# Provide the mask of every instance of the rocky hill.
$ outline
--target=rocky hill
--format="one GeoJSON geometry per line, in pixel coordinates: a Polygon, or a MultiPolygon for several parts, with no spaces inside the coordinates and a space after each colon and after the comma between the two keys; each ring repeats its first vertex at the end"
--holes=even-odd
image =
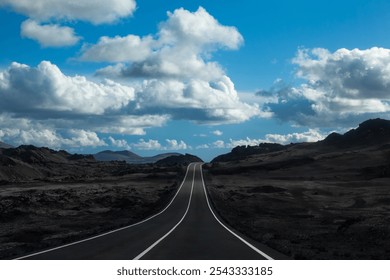
{"type": "Polygon", "coordinates": [[[143,157],[136,154],[130,151],[125,150],[123,151],[114,151],[106,150],[93,155],[96,160],[101,161],[124,161],[130,164],[145,164],[154,163],[160,160],[168,157],[171,156],[181,155],[182,154],[176,153],[168,153],[160,154],[150,157],[143,157]]]}
{"type": "Polygon", "coordinates": [[[25,163],[34,164],[61,163],[66,163],[70,161],[78,160],[91,161],[95,161],[94,156],[87,155],[71,154],[63,150],[57,151],[49,149],[44,147],[40,148],[30,145],[23,145],[16,148],[12,148],[4,149],[0,150],[0,154],[6,157],[21,161],[25,163]]]}
{"type": "Polygon", "coordinates": [[[298,150],[304,150],[311,151],[315,150],[319,153],[324,152],[334,152],[340,149],[344,150],[346,149],[367,148],[380,145],[390,144],[390,121],[382,119],[371,119],[362,123],[355,129],[349,131],[344,134],[333,133],[331,134],[323,140],[315,143],[300,143],[284,145],[273,143],[262,143],[257,146],[238,146],[233,148],[231,152],[217,157],[212,160],[212,163],[244,160],[252,156],[261,155],[284,151],[293,149],[298,150]]]}
{"type": "Polygon", "coordinates": [[[14,147],[6,143],[0,141],[0,149],[5,149],[12,148],[14,147]]]}
{"type": "Polygon", "coordinates": [[[268,246],[295,259],[389,259],[390,251],[382,250],[390,246],[389,208],[390,196],[390,121],[375,119],[366,121],[344,134],[332,134],[322,141],[311,143],[298,143],[293,145],[275,146],[276,150],[255,152],[258,147],[237,147],[227,156],[218,158],[211,163],[205,165],[204,179],[212,201],[219,214],[235,229],[268,246]]]}
{"type": "Polygon", "coordinates": [[[231,172],[245,172],[249,170],[253,170],[266,177],[301,178],[309,179],[313,177],[330,178],[341,176],[350,178],[355,177],[374,178],[390,176],[390,121],[381,119],[372,119],[364,122],[357,127],[342,135],[334,133],[330,134],[326,139],[313,143],[301,143],[285,145],[271,144],[263,144],[253,147],[236,147],[228,154],[215,158],[208,166],[212,172],[227,174],[231,172]]]}
{"type": "Polygon", "coordinates": [[[63,150],[58,151],[43,147],[37,147],[30,145],[23,145],[16,148],[0,148],[0,184],[4,184],[37,181],[66,182],[96,180],[103,179],[114,176],[122,176],[136,172],[150,172],[155,162],[162,167],[186,164],[195,161],[202,161],[198,158],[189,154],[184,155],[177,153],[169,153],[157,155],[153,157],[141,157],[129,151],[122,151],[116,152],[108,151],[104,151],[95,155],[91,155],[71,154],[63,150]]]}
{"type": "Polygon", "coordinates": [[[15,148],[0,148],[0,181],[2,184],[23,182],[38,180],[49,181],[64,181],[85,180],[89,178],[101,178],[105,176],[109,176],[125,172],[128,168],[127,164],[119,162],[105,163],[100,163],[91,155],[71,154],[65,151],[56,151],[45,147],[41,148],[29,145],[25,145],[15,148]]]}
{"type": "Polygon", "coordinates": [[[188,165],[189,163],[196,162],[204,162],[198,157],[193,155],[187,154],[183,155],[178,155],[170,156],[166,158],[160,160],[156,162],[156,165],[172,166],[175,165],[188,165]]]}
{"type": "Polygon", "coordinates": [[[368,120],[362,123],[355,129],[349,131],[343,135],[336,133],[332,133],[325,139],[320,143],[327,145],[338,147],[346,148],[350,147],[367,146],[378,145],[390,143],[390,121],[377,118],[379,119],[374,119],[368,120]]]}
{"type": "Polygon", "coordinates": [[[93,155],[96,160],[101,161],[127,161],[125,162],[131,161],[129,162],[137,161],[142,159],[142,157],[136,154],[126,150],[124,151],[116,151],[107,150],[103,151],[93,155]]]}
{"type": "Polygon", "coordinates": [[[263,154],[273,152],[281,151],[286,149],[287,147],[280,144],[272,143],[262,143],[257,146],[238,146],[234,148],[233,148],[231,152],[223,155],[221,155],[213,159],[211,162],[219,162],[232,161],[244,159],[249,156],[259,154],[263,154]]]}

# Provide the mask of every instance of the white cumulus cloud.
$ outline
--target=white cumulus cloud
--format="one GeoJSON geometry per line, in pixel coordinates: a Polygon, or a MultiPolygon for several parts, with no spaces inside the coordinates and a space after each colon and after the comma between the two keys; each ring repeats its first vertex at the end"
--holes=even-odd
{"type": "Polygon", "coordinates": [[[212,52],[221,49],[236,49],[243,43],[243,37],[235,27],[222,25],[201,6],[196,12],[191,12],[181,8],[176,10],[172,13],[168,12],[168,19],[159,25],[159,32],[154,36],[148,36],[144,38],[134,35],[122,37],[117,36],[113,38],[102,37],[96,45],[85,46],[81,55],[81,59],[92,61],[123,62],[134,62],[129,65],[122,64],[116,67],[110,67],[103,69],[97,73],[115,76],[159,78],[164,77],[187,79],[200,78],[204,80],[217,79],[224,75],[224,71],[218,63],[206,60],[212,52]]]}
{"type": "Polygon", "coordinates": [[[160,144],[158,140],[154,140],[150,139],[151,140],[145,141],[144,139],[140,139],[138,143],[133,144],[133,145],[136,149],[143,150],[160,150],[162,149],[162,145],[160,144]]]}
{"type": "Polygon", "coordinates": [[[149,80],[144,82],[142,86],[137,92],[138,110],[145,113],[155,113],[167,111],[172,115],[174,119],[187,119],[195,121],[199,123],[217,124],[230,123],[238,123],[246,121],[255,116],[260,116],[261,113],[257,105],[251,104],[247,104],[240,101],[232,81],[226,76],[222,76],[220,80],[216,83],[212,83],[200,80],[193,80],[188,83],[183,82],[179,80],[149,80]]]}
{"type": "Polygon", "coordinates": [[[71,46],[77,44],[81,38],[77,36],[72,28],[60,26],[56,24],[48,24],[44,25],[40,24],[33,20],[28,19],[22,23],[21,28],[21,36],[38,41],[43,47],[58,47],[71,46]]]}
{"type": "Polygon", "coordinates": [[[107,144],[102,140],[101,140],[95,132],[83,130],[78,129],[78,130],[74,129],[70,129],[69,132],[71,135],[71,139],[70,137],[71,142],[67,145],[72,145],[76,147],[82,146],[93,147],[102,146],[106,146],[107,144]]]}
{"type": "Polygon", "coordinates": [[[70,112],[84,114],[94,114],[99,115],[111,110],[118,110],[128,105],[135,97],[133,88],[121,85],[112,81],[106,80],[102,83],[97,83],[90,81],[85,76],[76,76],[72,77],[64,75],[57,66],[47,61],[43,61],[35,68],[22,64],[16,63],[12,63],[10,67],[1,73],[0,78],[0,107],[5,111],[13,112],[22,109],[26,112],[39,110],[43,111],[51,111],[70,112]]]}
{"type": "Polygon", "coordinates": [[[224,47],[233,49],[238,48],[243,41],[241,34],[237,31],[235,27],[221,25],[218,21],[203,8],[201,7],[195,12],[191,12],[182,8],[176,10],[172,13],[168,11],[168,20],[162,23],[161,25],[159,34],[162,39],[163,43],[169,43],[178,41],[182,44],[186,45],[188,44],[201,47],[205,45],[219,45],[224,47]]]}
{"type": "Polygon", "coordinates": [[[217,148],[225,148],[225,142],[222,140],[219,140],[215,141],[212,145],[212,147],[217,148]]]}
{"type": "Polygon", "coordinates": [[[262,139],[252,139],[248,137],[244,138],[246,139],[230,139],[228,144],[227,142],[225,147],[229,148],[233,148],[237,146],[255,146],[260,144],[261,143],[267,142],[266,140],[262,139]]]}
{"type": "Polygon", "coordinates": [[[303,96],[314,103],[313,110],[320,112],[323,110],[335,111],[341,113],[351,113],[380,112],[389,111],[390,107],[388,103],[390,99],[390,50],[382,48],[373,48],[365,50],[353,49],[354,50],[340,49],[333,53],[325,49],[300,50],[293,62],[299,66],[297,74],[298,77],[305,79],[308,83],[302,87],[301,92],[303,96]]]}
{"type": "Polygon", "coordinates": [[[221,148],[233,148],[237,146],[256,146],[262,143],[272,143],[285,144],[307,142],[316,142],[324,139],[329,133],[325,133],[317,129],[309,129],[308,131],[300,133],[278,134],[266,134],[264,138],[257,139],[253,139],[247,136],[245,139],[230,139],[228,143],[225,143],[218,146],[221,148]]]}
{"type": "Polygon", "coordinates": [[[328,135],[323,133],[320,130],[316,129],[309,129],[308,131],[301,133],[279,134],[267,134],[265,137],[265,142],[277,143],[282,144],[296,143],[303,142],[316,142],[320,140],[322,140],[328,135]]]}
{"type": "Polygon", "coordinates": [[[167,139],[165,140],[166,144],[165,145],[161,144],[158,140],[151,139],[147,140],[141,139],[136,143],[131,144],[132,147],[139,150],[146,150],[167,151],[175,151],[191,149],[191,146],[188,145],[182,140],[179,141],[175,139],[167,139]]]}
{"type": "Polygon", "coordinates": [[[43,47],[61,47],[74,45],[82,38],[77,36],[72,28],[58,25],[58,23],[84,21],[96,24],[102,24],[113,23],[132,15],[136,8],[136,0],[84,0],[80,1],[72,0],[68,1],[58,0],[0,0],[0,8],[5,7],[30,18],[22,23],[21,30],[22,36],[38,41],[43,47]]]}
{"type": "Polygon", "coordinates": [[[0,129],[0,139],[5,142],[12,143],[17,145],[28,144],[39,146],[43,146],[57,149],[64,148],[69,149],[74,148],[107,146],[104,140],[100,139],[96,133],[92,131],[80,129],[65,129],[60,132],[55,128],[38,123],[25,119],[19,119],[11,118],[3,113],[0,117],[0,121],[3,125],[0,129]]]}
{"type": "Polygon", "coordinates": [[[213,135],[218,136],[222,136],[223,134],[223,132],[219,130],[216,130],[212,132],[213,135]]]}
{"type": "Polygon", "coordinates": [[[86,45],[83,48],[84,50],[80,58],[81,60],[88,61],[102,62],[106,61],[113,62],[143,61],[150,56],[152,51],[151,46],[153,43],[153,39],[149,36],[142,38],[138,36],[133,35],[129,35],[124,37],[117,36],[113,38],[107,37],[105,36],[100,38],[98,44],[90,46],[86,45]]]}
{"type": "Polygon", "coordinates": [[[114,133],[138,135],[144,135],[147,128],[163,126],[171,117],[166,114],[139,114],[133,110],[136,105],[136,97],[133,88],[108,80],[100,82],[91,81],[86,76],[68,76],[62,73],[58,67],[47,61],[43,61],[36,67],[32,67],[18,63],[13,63],[6,69],[0,72],[0,119],[2,134],[11,143],[37,144],[42,146],[59,147],[103,146],[104,142],[99,140],[96,133],[110,134],[114,133]]]}
{"type": "Polygon", "coordinates": [[[191,12],[184,9],[177,9],[172,13],[168,13],[168,19],[160,24],[158,34],[142,37],[131,35],[123,37],[118,36],[111,38],[103,37],[94,45],[86,45],[83,49],[79,59],[99,62],[103,61],[115,63],[97,71],[96,74],[114,79],[144,79],[143,84],[137,87],[138,109],[142,113],[168,111],[174,118],[181,119],[186,118],[202,123],[218,124],[223,123],[236,123],[245,121],[256,116],[268,117],[266,113],[262,112],[257,105],[245,103],[241,101],[233,83],[219,64],[211,60],[213,52],[222,49],[238,49],[243,42],[243,37],[235,27],[222,25],[201,6],[197,11],[191,12]]]}
{"type": "Polygon", "coordinates": [[[340,49],[334,52],[319,48],[310,50],[304,49],[299,50],[292,62],[297,65],[297,77],[305,81],[301,85],[289,88],[285,87],[273,92],[278,98],[278,102],[266,104],[276,117],[286,120],[292,120],[301,124],[325,125],[337,124],[341,122],[352,123],[374,116],[388,117],[390,113],[390,49],[374,47],[366,50],[354,49],[340,49]],[[290,108],[289,113],[286,112],[285,108],[290,108]]]}
{"type": "Polygon", "coordinates": [[[109,136],[109,140],[111,145],[118,148],[122,148],[128,150],[132,149],[131,148],[131,147],[127,141],[123,139],[116,139],[111,136],[109,136]]]}
{"type": "Polygon", "coordinates": [[[8,7],[19,13],[38,21],[59,20],[67,20],[71,21],[78,20],[91,22],[95,24],[111,23],[125,17],[131,16],[136,8],[136,4],[135,0],[112,0],[108,1],[104,0],[84,0],[80,1],[46,0],[36,0],[32,1],[28,0],[0,0],[0,6],[8,7]]]}
{"type": "MultiPolygon", "coordinates": [[[[242,102],[231,79],[227,76],[222,66],[212,59],[212,54],[218,50],[237,49],[243,44],[243,38],[236,28],[221,24],[202,7],[194,12],[178,9],[168,15],[168,19],[161,23],[156,34],[142,37],[135,35],[108,37],[103,37],[94,45],[85,44],[80,55],[81,60],[113,63],[99,73],[112,73],[112,79],[79,75],[66,75],[55,65],[48,61],[43,61],[36,66],[31,66],[14,62],[6,69],[0,71],[0,110],[9,123],[1,128],[10,130],[7,137],[11,137],[12,123],[16,123],[15,129],[28,131],[27,127],[22,128],[21,123],[28,121],[32,127],[46,127],[48,130],[43,139],[58,146],[84,145],[89,142],[91,146],[105,144],[101,137],[114,145],[127,145],[119,140],[107,138],[109,134],[122,134],[145,135],[147,128],[163,126],[170,120],[189,120],[198,123],[212,124],[239,123],[257,117],[267,115],[259,109],[259,105],[242,102]]],[[[0,0],[0,5],[5,5],[31,18],[23,22],[22,35],[38,41],[44,46],[70,45],[79,39],[72,28],[63,26],[63,23],[83,20],[98,24],[114,21],[131,14],[127,8],[132,3],[135,9],[135,1],[106,1],[104,13],[99,16],[98,8],[91,6],[89,12],[85,10],[87,2],[93,6],[99,6],[100,1],[82,1],[78,6],[79,10],[74,9],[75,1],[12,1],[0,0]],[[57,9],[50,11],[45,9],[55,4],[57,9]],[[111,12],[121,5],[121,12],[111,12]],[[62,34],[58,39],[52,33],[62,34]]],[[[143,141],[135,144],[142,149],[192,149],[184,141],[171,139],[165,143],[159,143],[154,140],[143,141]]]]}
{"type": "Polygon", "coordinates": [[[179,141],[174,139],[166,139],[167,145],[164,149],[169,150],[186,150],[191,148],[182,140],[179,141]]]}

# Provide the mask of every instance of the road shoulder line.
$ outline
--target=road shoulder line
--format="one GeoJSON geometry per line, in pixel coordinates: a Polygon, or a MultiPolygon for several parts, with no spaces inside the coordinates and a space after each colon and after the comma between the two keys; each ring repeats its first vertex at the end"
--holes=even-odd
{"type": "Polygon", "coordinates": [[[68,247],[85,242],[105,236],[110,234],[130,228],[144,223],[158,216],[163,213],[168,209],[175,199],[182,188],[183,185],[186,180],[191,164],[189,164],[186,171],[184,178],[178,190],[175,195],[170,202],[162,211],[141,221],[121,228],[117,229],[101,234],[91,237],[74,242],[49,249],[24,256],[13,259],[16,260],[22,260],[31,257],[46,253],[64,248],[68,247]]]}
{"type": "Polygon", "coordinates": [[[144,256],[156,246],[173,232],[182,222],[185,218],[189,210],[191,203],[192,195],[194,186],[196,170],[196,164],[194,164],[194,169],[192,183],[191,191],[190,195],[189,200],[186,211],[181,219],[172,229],[159,239],[150,246],[145,250],[133,259],[134,260],[139,260],[144,256]]]}
{"type": "Polygon", "coordinates": [[[224,223],[220,221],[212,209],[212,208],[209,201],[205,185],[203,176],[203,172],[202,165],[200,167],[202,181],[203,187],[205,194],[208,206],[215,219],[228,231],[237,238],[253,250],[257,252],[257,253],[261,255],[268,260],[274,260],[274,259],[253,245],[237,234],[227,227],[224,223]]]}

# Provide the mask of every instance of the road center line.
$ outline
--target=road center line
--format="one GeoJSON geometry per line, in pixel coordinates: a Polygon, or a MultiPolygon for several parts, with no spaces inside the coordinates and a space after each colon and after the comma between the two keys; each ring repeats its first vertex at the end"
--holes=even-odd
{"type": "Polygon", "coordinates": [[[139,260],[140,259],[151,250],[167,237],[180,225],[185,218],[189,210],[191,203],[192,195],[194,186],[196,170],[196,164],[194,164],[194,170],[193,174],[192,185],[189,200],[187,208],[183,216],[179,222],[168,232],[163,236],[155,242],[145,250],[137,256],[133,259],[135,260],[139,260]]]}
{"type": "MultiPolygon", "coordinates": [[[[191,164],[189,164],[186,171],[184,178],[178,190],[173,198],[170,202],[163,210],[158,213],[143,220],[134,224],[110,231],[99,235],[88,238],[78,241],[60,246],[50,249],[20,257],[15,259],[16,260],[21,260],[34,256],[46,253],[64,248],[78,244],[95,239],[101,237],[120,231],[139,225],[148,221],[158,216],[167,210],[173,202],[182,188],[183,185],[187,178],[188,172],[191,166],[191,164]]],[[[194,175],[195,173],[195,167],[194,169],[194,175]]]]}
{"type": "Polygon", "coordinates": [[[268,255],[260,250],[238,235],[231,230],[225,225],[220,221],[212,209],[210,204],[205,186],[203,175],[202,164],[200,167],[201,176],[202,180],[203,187],[205,194],[208,206],[215,219],[228,231],[237,238],[245,244],[268,260],[273,260],[273,258],[268,255]]]}

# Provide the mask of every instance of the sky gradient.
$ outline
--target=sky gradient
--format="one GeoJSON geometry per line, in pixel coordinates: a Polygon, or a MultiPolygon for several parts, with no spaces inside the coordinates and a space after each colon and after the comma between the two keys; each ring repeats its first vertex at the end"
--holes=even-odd
{"type": "Polygon", "coordinates": [[[0,140],[13,145],[30,144],[81,153],[92,153],[106,149],[117,150],[127,149],[144,156],[173,151],[195,154],[207,161],[237,145],[254,145],[264,142],[284,143],[320,140],[332,131],[344,132],[368,118],[389,118],[390,108],[390,5],[389,1],[316,1],[315,5],[310,1],[181,1],[89,0],[79,1],[41,0],[30,1],[0,0],[1,41],[0,48],[0,140]]]}

